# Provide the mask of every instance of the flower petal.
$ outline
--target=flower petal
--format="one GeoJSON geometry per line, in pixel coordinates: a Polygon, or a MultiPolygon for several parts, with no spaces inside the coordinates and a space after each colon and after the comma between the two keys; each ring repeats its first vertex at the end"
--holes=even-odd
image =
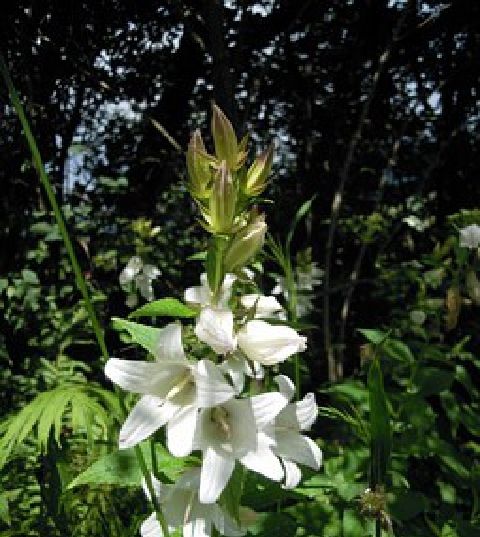
{"type": "Polygon", "coordinates": [[[250,309],[255,308],[255,318],[259,318],[272,317],[283,310],[283,308],[275,297],[271,296],[265,296],[258,294],[249,294],[241,297],[240,301],[243,307],[250,309]]]}
{"type": "Polygon", "coordinates": [[[189,455],[193,448],[193,439],[195,431],[198,409],[197,405],[191,405],[186,407],[185,407],[174,416],[170,420],[167,425],[167,446],[172,455],[176,457],[183,457],[189,455]]]}
{"type": "Polygon", "coordinates": [[[299,483],[301,479],[301,471],[295,463],[288,460],[281,458],[284,467],[285,473],[285,478],[284,489],[292,489],[296,487],[299,483]]]}
{"type": "Polygon", "coordinates": [[[240,458],[240,462],[246,467],[251,470],[261,474],[270,479],[276,481],[281,481],[284,476],[283,468],[277,456],[276,457],[269,445],[269,439],[260,433],[259,432],[257,449],[248,453],[240,458]]]}
{"type": "Polygon", "coordinates": [[[202,286],[195,286],[185,289],[184,296],[185,302],[192,304],[197,304],[203,306],[210,304],[210,293],[209,289],[202,286]]]}
{"type": "Polygon", "coordinates": [[[235,356],[235,352],[234,354],[229,356],[219,367],[229,376],[231,380],[236,393],[238,395],[242,392],[245,382],[246,361],[244,358],[235,356]]]}
{"type": "Polygon", "coordinates": [[[271,392],[251,397],[250,399],[257,429],[262,429],[267,425],[275,420],[276,417],[288,403],[288,400],[285,396],[278,392],[271,392]]]}
{"type": "Polygon", "coordinates": [[[158,363],[141,361],[125,360],[114,358],[110,358],[105,365],[105,375],[113,382],[128,391],[144,394],[149,394],[161,396],[166,394],[171,387],[173,379],[181,373],[182,369],[176,364],[161,364],[165,367],[160,367],[158,363]]]}
{"type": "Polygon", "coordinates": [[[212,522],[203,518],[194,518],[188,522],[183,525],[183,537],[210,537],[211,533],[211,528],[212,522]]]}
{"type": "Polygon", "coordinates": [[[123,425],[120,432],[119,445],[120,449],[132,447],[148,437],[172,418],[178,410],[178,406],[154,396],[144,395],[138,402],[132,410],[123,425]]]}
{"type": "Polygon", "coordinates": [[[313,424],[316,420],[318,415],[318,408],[316,403],[314,394],[310,392],[301,400],[295,403],[296,411],[296,416],[297,420],[300,430],[308,430],[313,424]]]}
{"type": "Polygon", "coordinates": [[[294,354],[306,350],[306,338],[298,334],[295,330],[288,326],[272,325],[264,321],[258,320],[254,320],[246,323],[238,333],[238,345],[248,358],[265,365],[272,365],[283,361],[294,354]]]}
{"type": "Polygon", "coordinates": [[[284,458],[310,467],[316,470],[320,468],[322,461],[322,453],[319,447],[309,438],[291,431],[277,430],[275,437],[276,443],[274,450],[276,454],[284,458]]]}
{"type": "MultiPolygon", "coordinates": [[[[164,484],[160,481],[152,474],[150,474],[153,489],[154,489],[155,498],[159,500],[163,499],[168,489],[168,485],[164,484]]],[[[151,495],[146,483],[145,478],[142,478],[142,487],[145,494],[149,501],[151,501],[151,495]]]]}
{"type": "Polygon", "coordinates": [[[285,375],[278,375],[273,378],[277,384],[279,388],[280,393],[282,393],[290,402],[294,398],[295,394],[295,386],[291,379],[285,375]]]}
{"type": "Polygon", "coordinates": [[[156,513],[152,513],[141,525],[140,530],[141,537],[161,537],[163,534],[161,527],[156,517],[156,513]]]}
{"type": "Polygon", "coordinates": [[[206,504],[215,503],[227,484],[233,472],[235,464],[235,459],[231,456],[227,454],[218,452],[211,448],[207,448],[204,453],[201,473],[199,495],[200,502],[206,504]]]}
{"type": "Polygon", "coordinates": [[[182,342],[182,328],[180,323],[171,323],[162,328],[156,345],[155,357],[158,361],[187,362],[182,342]]]}
{"type": "Polygon", "coordinates": [[[247,531],[239,527],[235,520],[228,515],[219,505],[213,505],[213,507],[211,515],[213,523],[218,531],[220,535],[230,537],[239,537],[243,536],[247,531]]]}
{"type": "Polygon", "coordinates": [[[208,307],[206,307],[201,310],[195,329],[195,333],[199,340],[209,345],[216,353],[224,355],[233,351],[236,347],[236,339],[233,330],[233,314],[230,310],[208,307]]]}
{"type": "Polygon", "coordinates": [[[221,404],[234,397],[235,391],[226,381],[219,368],[214,363],[209,360],[200,360],[194,373],[195,377],[197,394],[197,406],[201,408],[216,406],[221,404]]]}

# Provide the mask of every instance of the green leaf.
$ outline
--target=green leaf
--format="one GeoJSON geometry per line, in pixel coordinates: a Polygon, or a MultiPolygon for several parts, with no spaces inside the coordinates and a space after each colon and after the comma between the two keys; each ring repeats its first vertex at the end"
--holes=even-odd
{"type": "Polygon", "coordinates": [[[103,397],[102,392],[109,393],[99,387],[90,388],[88,384],[77,384],[70,382],[61,385],[54,389],[39,393],[33,400],[23,407],[21,411],[9,418],[6,424],[6,430],[0,440],[0,467],[5,463],[15,448],[23,443],[29,435],[34,435],[41,450],[46,452],[52,435],[59,445],[64,424],[68,423],[74,431],[86,434],[89,442],[93,443],[93,426],[100,427],[105,434],[112,428],[112,419],[117,413],[117,406],[111,406],[109,396],[103,397]]]}
{"type": "Polygon", "coordinates": [[[129,317],[133,318],[138,317],[152,317],[161,316],[181,318],[189,318],[197,316],[197,312],[184,304],[177,299],[173,298],[166,298],[150,302],[132,312],[129,317]]]}
{"type": "Polygon", "coordinates": [[[441,369],[436,367],[422,367],[417,370],[413,378],[413,383],[417,388],[418,391],[424,398],[434,394],[438,394],[446,390],[450,389],[455,377],[455,372],[452,370],[441,369]]]}
{"type": "Polygon", "coordinates": [[[379,330],[369,329],[357,329],[368,341],[381,348],[384,353],[389,357],[395,360],[403,362],[412,363],[415,361],[413,354],[407,345],[401,341],[391,338],[388,332],[384,332],[379,330]]]}
{"type": "Polygon", "coordinates": [[[226,487],[222,493],[220,500],[220,504],[224,506],[228,512],[236,521],[240,522],[240,506],[243,490],[243,486],[245,474],[245,471],[243,467],[237,464],[231,477],[226,487]]]}
{"type": "Polygon", "coordinates": [[[368,376],[368,382],[370,410],[370,427],[371,435],[370,439],[371,445],[371,488],[384,483],[390,455],[391,447],[391,429],[387,397],[384,390],[383,377],[379,360],[375,359],[371,364],[368,376]]]}
{"type": "Polygon", "coordinates": [[[287,235],[286,243],[286,247],[287,251],[289,250],[296,228],[303,217],[307,214],[310,209],[313,202],[316,197],[316,193],[312,198],[304,202],[297,211],[290,227],[289,231],[287,235]]]}
{"type": "Polygon", "coordinates": [[[133,340],[138,344],[150,352],[150,353],[155,355],[158,349],[158,339],[161,332],[161,329],[133,322],[118,318],[112,318],[113,328],[120,331],[123,330],[127,331],[133,340]]]}
{"type": "MultiPolygon", "coordinates": [[[[119,450],[103,456],[95,462],[88,468],[71,481],[67,488],[70,490],[81,485],[114,485],[130,487],[138,487],[141,483],[143,475],[133,448],[123,450],[119,450]]],[[[160,444],[156,444],[155,449],[158,462],[159,470],[171,480],[174,481],[182,471],[186,463],[190,459],[182,459],[174,457],[160,444]]],[[[148,470],[152,471],[152,459],[149,443],[141,443],[141,449],[145,458],[148,470]]]]}
{"type": "Polygon", "coordinates": [[[425,511],[428,505],[427,498],[419,492],[411,491],[406,491],[396,495],[393,501],[389,503],[389,510],[393,517],[402,521],[411,519],[425,511]]]}

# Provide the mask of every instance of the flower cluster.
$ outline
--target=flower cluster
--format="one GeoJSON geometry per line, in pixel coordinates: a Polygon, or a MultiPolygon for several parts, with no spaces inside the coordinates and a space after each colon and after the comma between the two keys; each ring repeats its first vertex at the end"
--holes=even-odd
{"type": "MultiPolygon", "coordinates": [[[[274,375],[274,383],[262,382],[265,377],[271,378],[269,369],[306,349],[306,338],[282,322],[284,311],[276,298],[253,293],[236,296],[236,280],[245,278],[245,266],[262,246],[266,230],[265,219],[251,205],[251,201],[264,190],[273,157],[272,147],[258,157],[246,172],[242,167],[247,157],[246,140],[238,143],[230,123],[221,111],[215,106],[212,125],[216,156],[207,154],[199,132],[194,133],[187,154],[190,192],[199,205],[204,218],[204,226],[212,235],[206,261],[206,269],[199,286],[188,288],[184,294],[185,302],[197,313],[194,330],[195,343],[184,346],[186,330],[179,322],[172,322],[158,330],[152,350],[154,361],[135,361],[110,358],[105,367],[106,376],[123,389],[141,395],[120,430],[120,448],[133,447],[165,426],[167,448],[174,457],[185,457],[196,451],[201,455],[201,465],[190,468],[173,484],[164,484],[153,478],[154,491],[168,526],[172,528],[182,527],[184,535],[210,535],[214,526],[221,535],[237,536],[245,533],[241,518],[232,516],[219,501],[237,465],[280,483],[287,488],[297,487],[301,477],[300,463],[318,470],[322,457],[319,447],[303,433],[311,427],[317,416],[317,407],[312,393],[294,402],[295,386],[286,375],[274,375]]],[[[156,537],[163,534],[154,512],[141,526],[142,537],[156,537]]]]}

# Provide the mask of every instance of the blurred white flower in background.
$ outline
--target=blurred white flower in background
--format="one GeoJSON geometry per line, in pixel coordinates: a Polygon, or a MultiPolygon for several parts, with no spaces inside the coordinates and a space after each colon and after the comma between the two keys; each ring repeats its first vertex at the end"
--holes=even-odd
{"type": "Polygon", "coordinates": [[[148,301],[152,301],[154,297],[152,281],[161,275],[161,271],[153,265],[149,264],[144,264],[140,257],[134,256],[129,261],[120,274],[119,279],[120,284],[123,290],[128,293],[126,301],[127,306],[131,307],[135,307],[138,302],[137,292],[148,301]]]}
{"type": "Polygon", "coordinates": [[[472,224],[460,230],[460,246],[467,248],[474,249],[480,247],[480,226],[476,224],[472,224]]]}

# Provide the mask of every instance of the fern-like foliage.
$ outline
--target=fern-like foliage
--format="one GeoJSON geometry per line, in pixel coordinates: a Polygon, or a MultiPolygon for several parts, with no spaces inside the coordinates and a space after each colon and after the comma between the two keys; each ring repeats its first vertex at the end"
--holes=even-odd
{"type": "Polygon", "coordinates": [[[35,437],[41,452],[46,452],[51,433],[59,446],[62,432],[71,431],[85,433],[89,442],[93,444],[95,438],[108,439],[108,430],[112,430],[112,424],[114,417],[119,415],[118,403],[114,396],[102,388],[85,384],[71,383],[65,383],[53,389],[40,393],[19,412],[1,425],[5,430],[0,441],[0,466],[4,465],[16,447],[23,443],[31,434],[35,437]]]}

